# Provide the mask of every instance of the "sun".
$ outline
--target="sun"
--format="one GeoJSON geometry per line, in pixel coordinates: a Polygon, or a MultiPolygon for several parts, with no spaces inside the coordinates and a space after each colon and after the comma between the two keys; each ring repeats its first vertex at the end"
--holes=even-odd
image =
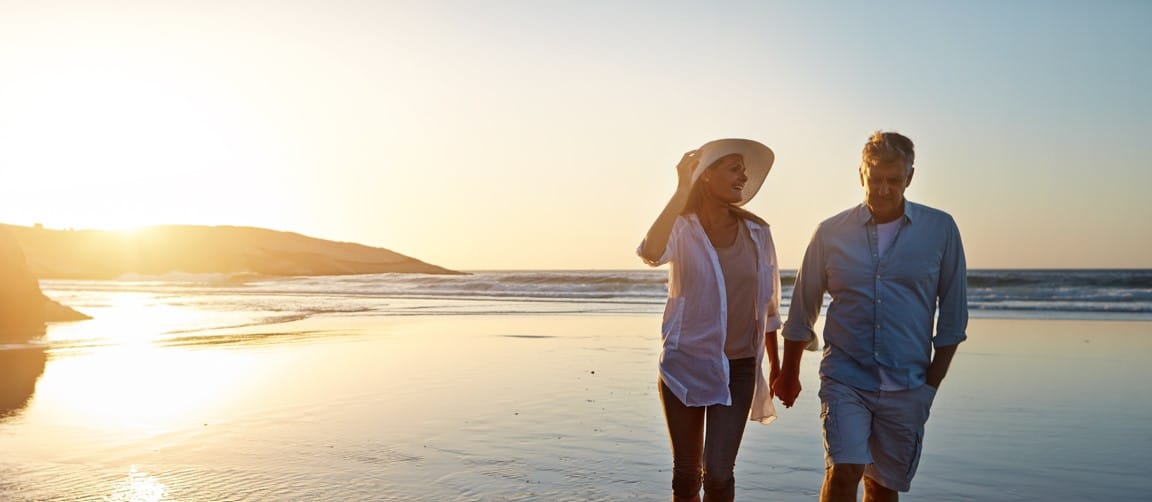
{"type": "Polygon", "coordinates": [[[280,136],[274,115],[251,96],[247,85],[225,85],[220,76],[188,72],[187,68],[161,58],[142,66],[130,52],[76,53],[55,54],[41,74],[26,74],[11,83],[5,94],[20,96],[19,100],[0,99],[5,116],[0,131],[6,147],[1,159],[6,169],[19,173],[20,183],[0,189],[0,209],[6,222],[28,225],[38,222],[47,227],[131,231],[144,226],[169,223],[208,223],[244,215],[238,193],[282,188],[270,171],[281,170],[291,156],[282,149],[292,142],[280,136]]]}

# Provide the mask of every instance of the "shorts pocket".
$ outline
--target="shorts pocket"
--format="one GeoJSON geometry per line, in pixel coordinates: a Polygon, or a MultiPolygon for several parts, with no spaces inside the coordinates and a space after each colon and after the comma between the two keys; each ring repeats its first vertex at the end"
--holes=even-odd
{"type": "Polygon", "coordinates": [[[914,476],[915,475],[922,452],[923,438],[923,433],[916,433],[913,449],[905,476],[905,483],[909,483],[914,476]]]}
{"type": "Polygon", "coordinates": [[[827,402],[822,400],[821,405],[821,410],[820,414],[822,426],[822,433],[825,453],[826,467],[832,466],[832,455],[830,437],[836,437],[836,426],[835,415],[830,412],[830,408],[827,402]]]}
{"type": "Polygon", "coordinates": [[[930,414],[930,410],[938,391],[938,389],[927,384],[921,386],[927,389],[923,392],[924,396],[922,399],[924,423],[926,422],[930,414]]]}

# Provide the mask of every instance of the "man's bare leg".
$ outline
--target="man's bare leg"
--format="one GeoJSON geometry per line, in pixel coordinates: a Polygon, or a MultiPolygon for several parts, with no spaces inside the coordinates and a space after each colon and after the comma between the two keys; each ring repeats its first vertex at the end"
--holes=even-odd
{"type": "Polygon", "coordinates": [[[857,493],[865,468],[864,464],[836,464],[827,468],[820,496],[820,502],[855,502],[857,493]]]}
{"type": "Polygon", "coordinates": [[[864,476],[864,502],[897,502],[899,499],[899,493],[882,485],[871,478],[864,476]]]}

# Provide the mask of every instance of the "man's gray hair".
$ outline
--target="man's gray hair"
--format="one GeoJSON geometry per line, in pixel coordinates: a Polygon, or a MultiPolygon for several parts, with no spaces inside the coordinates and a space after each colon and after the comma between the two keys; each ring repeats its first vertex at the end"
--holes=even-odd
{"type": "Polygon", "coordinates": [[[862,150],[862,166],[874,166],[883,162],[902,161],[906,167],[906,170],[911,169],[914,163],[915,157],[913,142],[907,137],[896,132],[875,131],[862,150]]]}

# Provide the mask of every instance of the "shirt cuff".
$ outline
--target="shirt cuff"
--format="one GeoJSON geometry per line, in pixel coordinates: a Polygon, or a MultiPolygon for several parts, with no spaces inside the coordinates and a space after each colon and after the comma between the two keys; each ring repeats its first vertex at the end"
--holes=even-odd
{"type": "Polygon", "coordinates": [[[781,328],[783,324],[779,316],[773,316],[768,319],[765,330],[766,333],[769,332],[777,331],[781,328]]]}
{"type": "Polygon", "coordinates": [[[932,343],[934,348],[946,347],[959,344],[968,338],[964,332],[958,333],[938,333],[933,339],[932,343]]]}
{"type": "Polygon", "coordinates": [[[801,342],[809,342],[817,337],[813,327],[800,326],[795,323],[785,323],[781,332],[782,337],[786,340],[801,342]]]}
{"type": "Polygon", "coordinates": [[[659,259],[655,261],[650,260],[644,256],[643,251],[644,245],[644,241],[642,241],[636,250],[636,254],[641,258],[643,262],[649,265],[654,267],[662,265],[668,262],[669,258],[669,252],[666,248],[663,253],[659,259]]]}

